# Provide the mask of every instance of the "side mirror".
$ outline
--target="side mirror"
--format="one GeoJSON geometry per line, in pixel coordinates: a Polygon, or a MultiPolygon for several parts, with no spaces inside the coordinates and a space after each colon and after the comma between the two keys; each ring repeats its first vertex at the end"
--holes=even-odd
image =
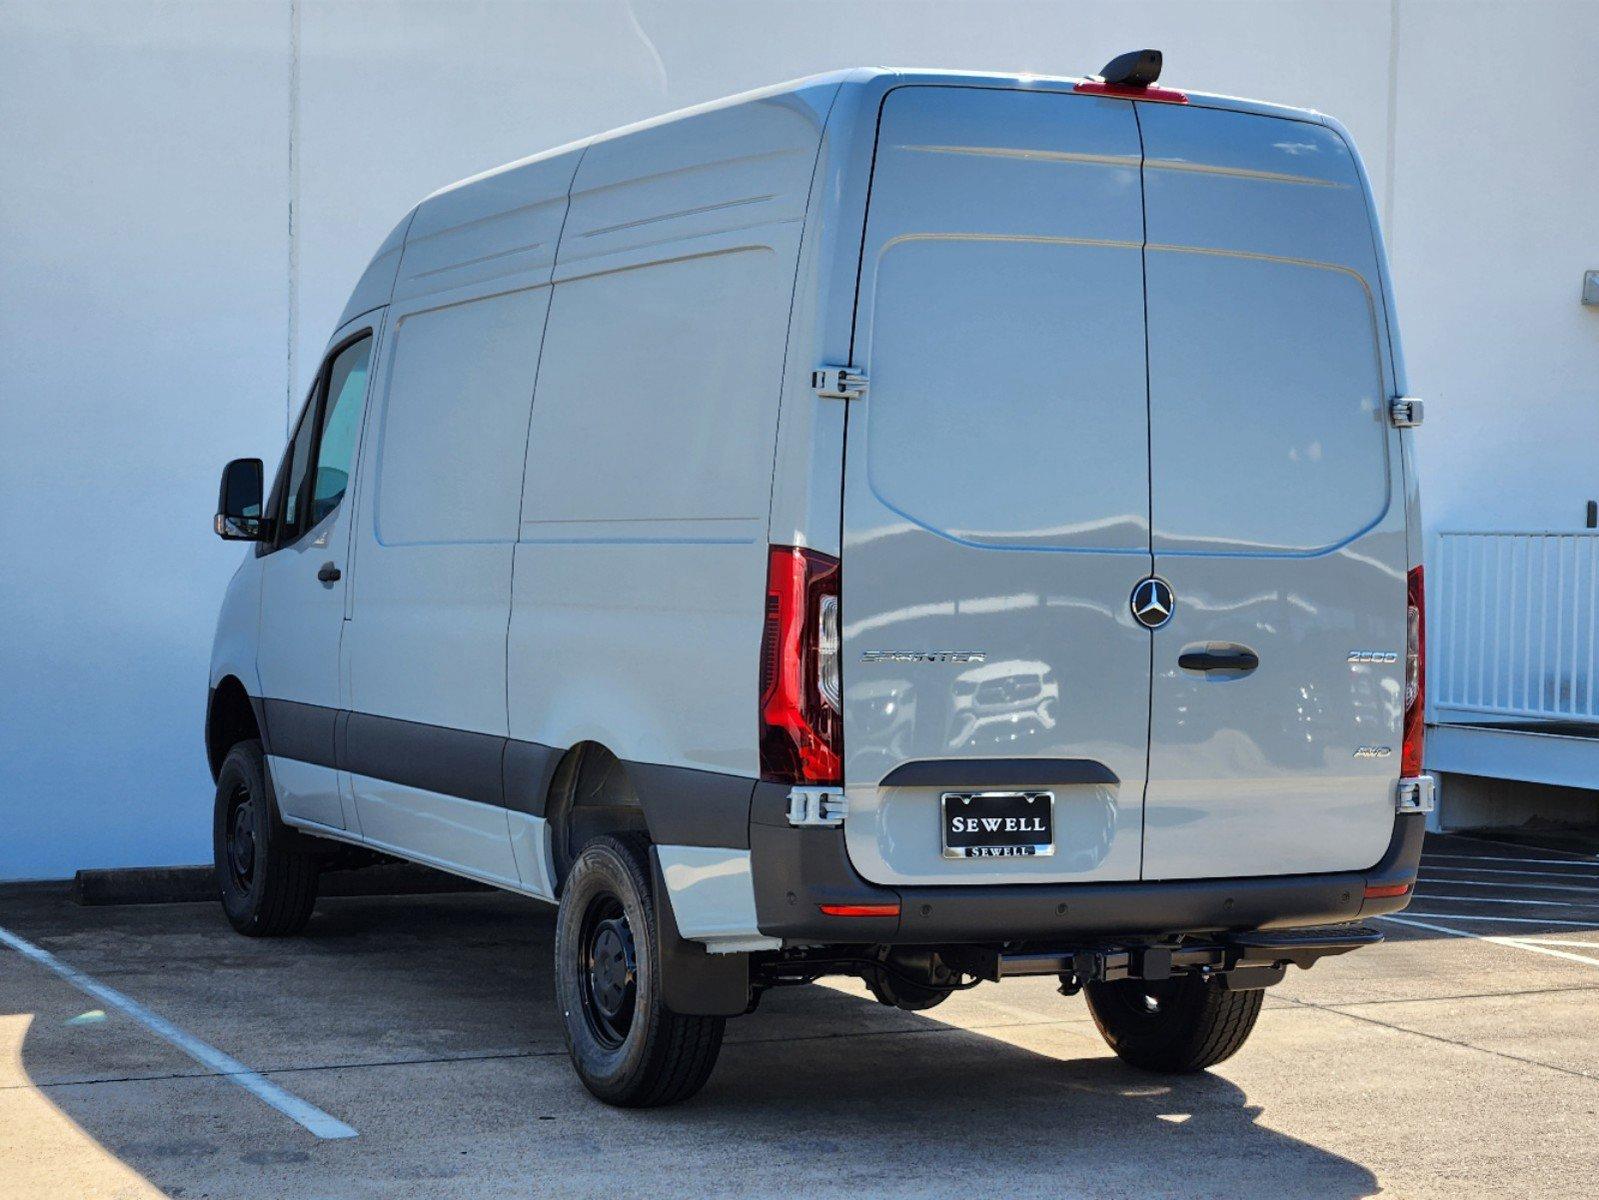
{"type": "Polygon", "coordinates": [[[217,513],[214,518],[214,529],[217,535],[226,540],[258,541],[266,538],[268,522],[263,516],[263,462],[257,458],[244,458],[230,461],[222,472],[217,513]]]}

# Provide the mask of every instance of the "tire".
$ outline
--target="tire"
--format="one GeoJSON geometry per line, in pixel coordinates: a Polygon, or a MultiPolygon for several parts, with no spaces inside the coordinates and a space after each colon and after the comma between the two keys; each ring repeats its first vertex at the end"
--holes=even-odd
{"type": "Polygon", "coordinates": [[[1130,1064],[1149,1071],[1170,1074],[1195,1073],[1228,1059],[1242,1047],[1256,1023],[1264,997],[1264,990],[1228,991],[1215,981],[1187,974],[1156,983],[1137,980],[1087,984],[1085,992],[1090,1012],[1102,1036],[1119,1057],[1130,1064]]]}
{"type": "Polygon", "coordinates": [[[213,826],[215,871],[223,908],[232,927],[241,934],[254,937],[286,936],[302,931],[310,918],[317,897],[319,866],[315,856],[301,845],[299,836],[282,822],[269,781],[260,742],[252,739],[235,744],[229,751],[218,774],[213,826]]]}
{"type": "Polygon", "coordinates": [[[574,1068],[585,1087],[600,1100],[619,1107],[654,1107],[683,1101],[697,1092],[710,1076],[721,1046],[726,1019],[678,1015],[664,1006],[647,840],[638,834],[597,836],[578,853],[561,894],[555,937],[556,994],[562,1013],[565,1038],[574,1068]]]}

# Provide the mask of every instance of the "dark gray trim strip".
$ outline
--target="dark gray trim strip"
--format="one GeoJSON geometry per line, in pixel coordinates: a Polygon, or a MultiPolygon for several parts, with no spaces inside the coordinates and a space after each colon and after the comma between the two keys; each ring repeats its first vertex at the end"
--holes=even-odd
{"type": "Polygon", "coordinates": [[[539,743],[507,739],[502,762],[502,801],[505,807],[541,818],[545,816],[550,784],[565,752],[539,743]]]}
{"type": "Polygon", "coordinates": [[[1087,759],[1024,759],[972,759],[926,760],[901,764],[881,780],[880,787],[936,787],[949,789],[999,787],[1038,788],[1089,784],[1114,785],[1119,783],[1119,777],[1101,761],[1087,759]]]}
{"type": "Polygon", "coordinates": [[[337,709],[284,700],[265,699],[262,706],[271,754],[331,768],[337,765],[335,754],[335,731],[338,715],[337,709]]]}
{"type": "Polygon", "coordinates": [[[350,713],[344,733],[346,757],[338,762],[342,770],[504,808],[502,760],[508,738],[498,735],[465,731],[360,713],[350,713]]]}
{"type": "MultiPolygon", "coordinates": [[[[535,742],[283,700],[266,700],[263,706],[271,732],[271,754],[542,817],[552,779],[566,751],[535,742]]],[[[659,844],[747,849],[754,779],[698,769],[624,761],[638,794],[653,840],[659,844]]]]}
{"type": "Polygon", "coordinates": [[[335,726],[334,748],[335,760],[336,764],[343,764],[349,762],[348,749],[348,724],[352,714],[347,710],[339,710],[335,726]]]}
{"type": "MultiPolygon", "coordinates": [[[[248,696],[252,711],[260,737],[264,753],[269,753],[270,742],[268,738],[268,731],[266,717],[265,702],[253,696],[248,696]]],[[[215,689],[212,689],[212,696],[214,699],[215,689]]],[[[208,725],[210,711],[208,708],[208,725]]]]}
{"type": "Polygon", "coordinates": [[[627,762],[626,767],[640,798],[652,839],[658,844],[748,849],[751,802],[757,780],[691,768],[627,762]]]}

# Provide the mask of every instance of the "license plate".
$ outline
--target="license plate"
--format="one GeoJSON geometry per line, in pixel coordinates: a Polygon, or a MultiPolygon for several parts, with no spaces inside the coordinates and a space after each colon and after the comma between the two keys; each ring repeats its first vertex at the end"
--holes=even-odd
{"type": "Polygon", "coordinates": [[[942,794],[942,833],[943,855],[947,858],[1015,857],[1045,856],[1054,854],[1053,819],[1053,794],[1049,792],[951,792],[942,794]]]}

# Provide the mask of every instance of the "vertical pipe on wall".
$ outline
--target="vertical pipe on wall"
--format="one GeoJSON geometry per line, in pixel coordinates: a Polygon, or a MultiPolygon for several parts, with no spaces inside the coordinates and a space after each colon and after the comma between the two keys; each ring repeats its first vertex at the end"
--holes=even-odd
{"type": "Polygon", "coordinates": [[[1385,191],[1382,218],[1383,234],[1391,259],[1395,240],[1394,215],[1398,89],[1398,60],[1400,27],[1399,0],[1390,0],[1390,23],[1387,74],[1387,119],[1385,157],[1385,191]]]}
{"type": "Polygon", "coordinates": [[[297,225],[299,193],[299,102],[301,31],[300,0],[289,0],[290,43],[288,97],[289,108],[288,135],[287,288],[287,321],[285,417],[285,437],[289,437],[294,416],[297,367],[299,255],[297,225]]]}

